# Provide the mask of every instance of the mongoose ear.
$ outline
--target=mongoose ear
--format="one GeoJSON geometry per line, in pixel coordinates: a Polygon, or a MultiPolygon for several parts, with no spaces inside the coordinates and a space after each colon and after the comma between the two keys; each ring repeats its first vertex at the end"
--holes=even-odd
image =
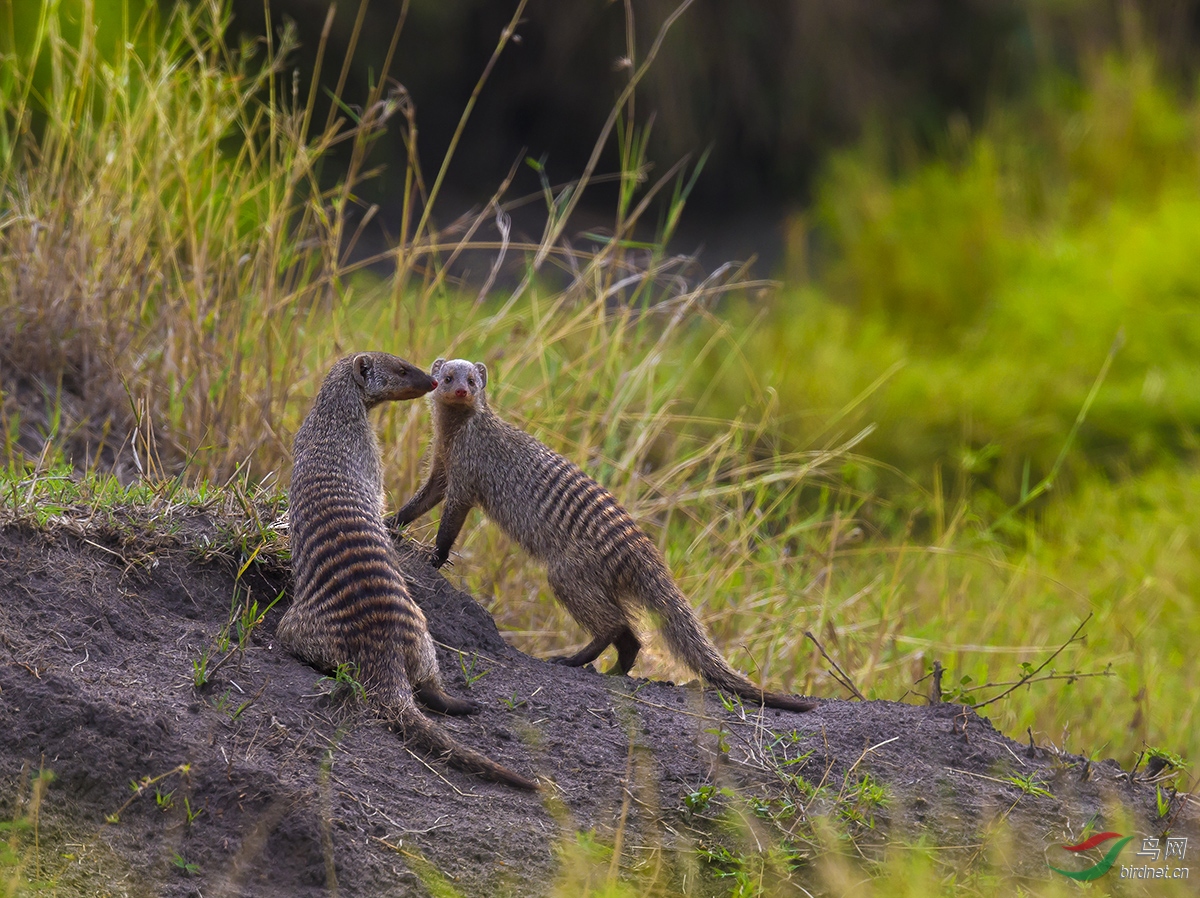
{"type": "Polygon", "coordinates": [[[437,358],[434,362],[430,370],[430,374],[436,377],[446,360],[443,358],[437,358]]]}
{"type": "Polygon", "coordinates": [[[358,355],[353,359],[352,366],[354,377],[360,386],[366,386],[368,377],[371,371],[372,365],[372,360],[370,355],[364,353],[358,355]]]}
{"type": "Polygon", "coordinates": [[[485,364],[481,362],[477,362],[474,366],[481,380],[481,387],[486,387],[488,376],[487,368],[485,364]]]}

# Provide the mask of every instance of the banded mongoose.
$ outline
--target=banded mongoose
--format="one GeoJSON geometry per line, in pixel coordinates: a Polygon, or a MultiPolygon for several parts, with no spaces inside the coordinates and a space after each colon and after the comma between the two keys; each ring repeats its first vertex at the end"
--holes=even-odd
{"type": "Polygon", "coordinates": [[[372,352],[345,357],[335,364],[324,381],[313,406],[296,435],[290,494],[290,537],[296,596],[276,630],[282,646],[299,658],[327,672],[352,662],[371,702],[412,741],[443,756],[451,765],[492,780],[527,789],[538,788],[532,781],[457,743],[446,731],[423,716],[413,701],[413,692],[427,708],[447,714],[465,714],[479,710],[473,702],[453,698],[444,691],[433,645],[423,613],[410,596],[398,567],[398,557],[383,523],[383,494],[380,449],[367,412],[382,401],[414,399],[431,391],[437,382],[414,365],[389,354],[372,352]]]}
{"type": "Polygon", "coordinates": [[[486,401],[487,368],[480,362],[436,360],[430,373],[439,382],[432,396],[433,430],[428,477],[417,492],[387,523],[395,532],[445,500],[436,539],[434,567],[444,564],[471,508],[477,505],[530,555],[546,563],[551,590],[574,619],[594,638],[577,653],[552,660],[577,667],[595,660],[611,644],[617,649],[617,661],[611,672],[625,674],[632,668],[641,646],[630,623],[631,606],[642,605],[657,621],[673,654],[718,688],[770,706],[797,711],[811,710],[816,704],[804,698],[763,690],[731,668],[705,633],[689,603],[675,583],[660,552],[613,495],[575,465],[528,434],[500,419],[486,401]]]}

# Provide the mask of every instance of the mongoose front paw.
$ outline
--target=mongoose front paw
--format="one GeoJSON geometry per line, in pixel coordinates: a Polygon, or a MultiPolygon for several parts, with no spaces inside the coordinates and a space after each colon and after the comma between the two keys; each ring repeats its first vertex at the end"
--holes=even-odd
{"type": "Polygon", "coordinates": [[[443,557],[436,552],[431,555],[431,565],[436,569],[440,569],[444,566],[449,566],[453,567],[453,563],[447,557],[443,557]]]}

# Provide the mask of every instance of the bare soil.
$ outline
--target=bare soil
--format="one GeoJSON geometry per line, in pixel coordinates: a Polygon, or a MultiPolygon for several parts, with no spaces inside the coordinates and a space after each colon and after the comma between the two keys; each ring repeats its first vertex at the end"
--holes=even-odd
{"type": "MultiPolygon", "coordinates": [[[[809,714],[729,708],[710,690],[553,666],[508,647],[487,612],[409,551],[405,571],[428,618],[450,690],[484,705],[478,716],[438,720],[459,739],[519,771],[539,777],[546,789],[536,796],[478,780],[414,753],[355,699],[280,649],[273,636],[290,589],[285,567],[255,562],[238,582],[236,561],[204,550],[216,524],[198,512],[177,522],[170,535],[9,524],[0,534],[0,822],[30,816],[31,778],[43,768],[55,774],[39,809],[36,845],[28,828],[18,838],[27,877],[56,881],[59,894],[197,896],[427,895],[448,883],[459,895],[538,895],[565,888],[579,831],[610,847],[619,838],[625,868],[658,868],[656,883],[702,895],[730,893],[720,867],[699,860],[698,847],[751,851],[762,832],[749,800],[788,802],[841,826],[857,859],[876,857],[890,840],[956,846],[945,862],[965,869],[987,862],[1004,875],[1042,879],[1085,825],[1160,835],[1154,787],[1117,766],[1013,741],[963,706],[827,700],[809,714]],[[211,673],[234,596],[243,603],[247,593],[261,605],[286,592],[240,652],[235,650],[201,689],[194,686],[194,665],[207,649],[211,673]],[[854,786],[867,774],[887,791],[883,803],[853,801],[854,786]],[[1003,830],[1009,848],[1000,858],[977,847],[1003,830]],[[722,787],[708,803],[684,800],[707,785],[722,787]],[[1025,791],[1007,778],[1029,777],[1049,794],[1025,791]],[[794,773],[822,789],[815,798],[798,788],[794,773]],[[138,793],[130,784],[171,773],[138,793]]],[[[795,867],[780,894],[822,893],[819,847],[796,812],[795,867]]],[[[1198,833],[1196,811],[1185,807],[1169,820],[1176,833],[1198,833]]]]}

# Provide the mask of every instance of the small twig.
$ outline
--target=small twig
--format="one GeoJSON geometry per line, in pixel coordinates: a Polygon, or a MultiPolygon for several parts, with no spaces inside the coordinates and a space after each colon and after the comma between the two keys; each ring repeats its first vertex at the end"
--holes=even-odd
{"type": "Polygon", "coordinates": [[[390,849],[398,853],[405,854],[405,850],[398,845],[388,841],[384,838],[372,835],[370,838],[390,849]]]}
{"type": "Polygon", "coordinates": [[[120,559],[122,563],[129,565],[130,561],[122,554],[89,539],[85,538],[81,538],[83,542],[101,551],[120,559]]]}
{"type": "MultiPolygon", "coordinates": [[[[475,655],[478,659],[499,665],[505,664],[503,660],[488,655],[478,651],[472,650],[471,654],[475,655]]],[[[461,648],[443,643],[437,640],[433,640],[435,645],[461,656],[467,654],[461,648]]]]}
{"type": "Polygon", "coordinates": [[[208,670],[205,677],[206,682],[210,681],[217,671],[239,651],[242,647],[234,647],[219,661],[208,670]]]}
{"type": "Polygon", "coordinates": [[[843,782],[847,781],[850,775],[867,756],[880,748],[900,739],[900,736],[895,736],[877,743],[863,750],[861,754],[845,773],[843,782]]]}
{"type": "Polygon", "coordinates": [[[703,711],[699,712],[681,709],[673,706],[654,702],[617,690],[610,690],[610,694],[618,698],[622,698],[635,703],[668,711],[681,716],[692,717],[704,723],[715,722],[718,718],[703,711]]]}
{"type": "Polygon", "coordinates": [[[1116,676],[1113,671],[1107,669],[1102,671],[1060,673],[1053,673],[1042,676],[1030,676],[1030,678],[1018,681],[990,682],[975,688],[980,689],[994,688],[1008,686],[1018,686],[1028,683],[1035,683],[1056,680],[1065,680],[1072,681],[1077,679],[1097,677],[1107,677],[1116,676]]]}
{"type": "Polygon", "coordinates": [[[944,769],[963,775],[976,778],[1003,785],[1013,785],[1011,781],[981,774],[966,770],[945,765],[944,769]]]}
{"type": "Polygon", "coordinates": [[[183,763],[160,775],[152,777],[148,775],[131,783],[134,793],[131,797],[114,812],[105,818],[106,823],[114,824],[118,822],[121,814],[138,798],[148,789],[170,776],[178,773],[186,777],[190,770],[191,764],[183,763]]]}
{"type": "Polygon", "coordinates": [[[942,691],[941,687],[943,671],[940,661],[934,660],[931,673],[932,679],[929,695],[929,700],[931,704],[936,704],[942,702],[942,691]]]}
{"type": "Polygon", "coordinates": [[[90,650],[85,646],[85,658],[73,664],[70,669],[73,672],[81,665],[90,661],[90,650]]]}
{"type": "Polygon", "coordinates": [[[468,793],[459,789],[423,758],[411,749],[405,746],[405,750],[428,770],[440,779],[461,797],[468,798],[478,798],[479,796],[475,793],[468,793]]]}
{"type": "Polygon", "coordinates": [[[269,678],[265,678],[263,683],[259,690],[235,709],[234,719],[239,716],[263,695],[270,681],[269,678]]]}
{"type": "Polygon", "coordinates": [[[1077,627],[1068,640],[1061,645],[1040,665],[1024,676],[1009,688],[989,700],[972,705],[972,710],[977,710],[1003,698],[1010,694],[1023,685],[1029,682],[1063,651],[1067,647],[1076,641],[1080,633],[1093,616],[1094,612],[1090,612],[1087,616],[1077,627]]]}
{"type": "Polygon", "coordinates": [[[805,631],[805,636],[813,642],[827,662],[833,666],[835,672],[834,676],[840,684],[861,701],[866,701],[865,697],[854,685],[849,678],[836,662],[829,656],[818,639],[814,635],[811,631],[805,631]]]}

